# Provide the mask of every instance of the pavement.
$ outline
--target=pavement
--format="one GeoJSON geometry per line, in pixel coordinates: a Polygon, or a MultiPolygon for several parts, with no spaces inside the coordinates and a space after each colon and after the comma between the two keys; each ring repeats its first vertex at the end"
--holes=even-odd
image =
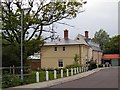
{"type": "Polygon", "coordinates": [[[90,75],[99,71],[103,69],[107,69],[105,68],[96,68],[98,69],[94,69],[86,72],[81,73],[71,76],[67,77],[54,80],[47,81],[36,83],[25,85],[13,87],[7,88],[2,90],[20,90],[22,89],[25,90],[23,89],[27,90],[25,89],[32,90],[36,89],[39,88],[37,89],[41,88],[45,88],[59,84],[60,84],[71,81],[79,79],[90,75]]]}

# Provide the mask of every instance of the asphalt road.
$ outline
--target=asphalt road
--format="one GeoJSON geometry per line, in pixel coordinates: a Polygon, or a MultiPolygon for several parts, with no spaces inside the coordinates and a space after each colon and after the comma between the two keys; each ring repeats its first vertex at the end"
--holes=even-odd
{"type": "Polygon", "coordinates": [[[110,67],[112,68],[104,69],[98,72],[83,78],[69,82],[65,83],[50,87],[51,88],[118,88],[118,67],[110,67]]]}

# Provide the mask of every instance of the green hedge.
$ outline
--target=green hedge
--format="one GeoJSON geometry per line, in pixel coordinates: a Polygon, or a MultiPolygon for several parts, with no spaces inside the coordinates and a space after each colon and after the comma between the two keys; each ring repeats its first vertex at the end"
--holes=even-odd
{"type": "Polygon", "coordinates": [[[67,69],[75,68],[80,67],[82,66],[78,64],[76,65],[72,64],[74,65],[68,65],[64,68],[67,69]]]}

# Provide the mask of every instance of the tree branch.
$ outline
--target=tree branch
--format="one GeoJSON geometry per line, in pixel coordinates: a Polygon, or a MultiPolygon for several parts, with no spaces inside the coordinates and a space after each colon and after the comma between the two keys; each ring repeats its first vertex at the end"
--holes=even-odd
{"type": "Polygon", "coordinates": [[[2,38],[10,42],[11,43],[13,42],[8,38],[10,37],[6,37],[3,32],[2,34],[2,38]]]}
{"type": "Polygon", "coordinates": [[[41,36],[43,29],[43,25],[41,24],[40,32],[37,39],[39,40],[41,37],[41,36]]]}
{"type": "Polygon", "coordinates": [[[35,29],[34,31],[27,41],[27,42],[33,37],[40,25],[38,25],[35,29]]]}

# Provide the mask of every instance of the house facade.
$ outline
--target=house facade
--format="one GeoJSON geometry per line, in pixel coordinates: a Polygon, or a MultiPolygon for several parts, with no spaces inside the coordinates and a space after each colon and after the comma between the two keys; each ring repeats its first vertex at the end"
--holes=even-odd
{"type": "Polygon", "coordinates": [[[79,33],[75,39],[76,40],[80,42],[83,41],[86,43],[87,47],[85,48],[87,48],[87,52],[85,53],[88,55],[86,55],[88,59],[88,61],[93,60],[95,62],[97,63],[95,64],[101,64],[101,62],[102,54],[103,54],[101,49],[100,48],[99,44],[95,42],[91,39],[90,40],[88,31],[85,31],[85,36],[84,36],[80,34],[79,33]]]}
{"type": "Polygon", "coordinates": [[[90,61],[90,60],[92,57],[92,50],[88,43],[86,41],[86,36],[84,36],[80,34],[78,34],[75,39],[75,41],[77,41],[82,44],[81,47],[84,47],[84,49],[81,48],[81,58],[83,61],[87,60],[85,61],[90,61]],[[84,55],[83,53],[84,51],[84,55]],[[83,43],[81,43],[81,42],[82,42],[83,43]],[[84,44],[85,45],[83,45],[83,44],[84,44]]]}
{"type": "Polygon", "coordinates": [[[75,55],[77,55],[79,59],[79,64],[84,65],[86,65],[86,62],[90,61],[93,56],[91,55],[93,55],[92,51],[93,51],[91,47],[86,41],[85,37],[81,35],[79,35],[74,39],[76,40],[73,40],[69,39],[69,34],[68,30],[65,30],[64,33],[64,38],[60,40],[61,39],[51,42],[45,43],[41,50],[41,68],[54,68],[52,69],[57,68],[63,68],[67,66],[68,65],[72,65],[74,63],[74,59],[75,55]]]}
{"type": "Polygon", "coordinates": [[[96,43],[90,39],[87,40],[87,41],[90,46],[92,51],[91,52],[92,56],[91,59],[98,64],[101,64],[101,59],[103,54],[101,49],[100,48],[100,47],[98,43],[96,43]]]}

